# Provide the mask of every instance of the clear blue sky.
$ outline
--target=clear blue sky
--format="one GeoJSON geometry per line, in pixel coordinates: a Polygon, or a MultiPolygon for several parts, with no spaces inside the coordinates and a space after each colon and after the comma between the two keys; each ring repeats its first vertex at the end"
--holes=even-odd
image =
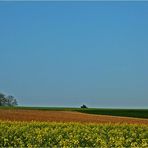
{"type": "Polygon", "coordinates": [[[83,104],[93,107],[99,107],[148,108],[148,2],[0,2],[0,92],[13,95],[17,98],[20,105],[33,106],[61,106],[78,107],[83,104]]]}

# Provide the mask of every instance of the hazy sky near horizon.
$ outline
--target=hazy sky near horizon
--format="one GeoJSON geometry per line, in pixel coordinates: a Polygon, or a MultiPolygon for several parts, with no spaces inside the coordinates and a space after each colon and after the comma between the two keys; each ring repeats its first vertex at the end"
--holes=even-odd
{"type": "Polygon", "coordinates": [[[0,2],[0,92],[13,95],[17,98],[20,105],[29,106],[61,106],[78,107],[83,104],[93,107],[99,107],[148,108],[148,2],[0,2]]]}

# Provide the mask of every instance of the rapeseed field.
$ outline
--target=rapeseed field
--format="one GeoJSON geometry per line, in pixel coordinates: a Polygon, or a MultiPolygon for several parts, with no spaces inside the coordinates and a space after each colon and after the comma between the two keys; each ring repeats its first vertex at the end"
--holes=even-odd
{"type": "Polygon", "coordinates": [[[101,148],[108,147],[148,147],[148,126],[146,125],[132,124],[102,124],[88,123],[90,124],[84,123],[86,124],[78,123],[68,123],[46,122],[34,122],[36,121],[28,122],[5,121],[1,121],[0,124],[0,147],[56,147],[103,147],[101,148]]]}

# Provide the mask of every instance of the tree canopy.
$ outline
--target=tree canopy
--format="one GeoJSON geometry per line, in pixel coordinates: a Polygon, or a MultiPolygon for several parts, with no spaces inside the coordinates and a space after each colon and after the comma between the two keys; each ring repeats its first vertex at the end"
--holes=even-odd
{"type": "Polygon", "coordinates": [[[17,106],[18,104],[16,99],[12,96],[11,95],[7,96],[6,96],[2,93],[0,93],[0,106],[17,106]]]}
{"type": "Polygon", "coordinates": [[[81,107],[82,108],[89,108],[87,106],[83,104],[81,107]]]}

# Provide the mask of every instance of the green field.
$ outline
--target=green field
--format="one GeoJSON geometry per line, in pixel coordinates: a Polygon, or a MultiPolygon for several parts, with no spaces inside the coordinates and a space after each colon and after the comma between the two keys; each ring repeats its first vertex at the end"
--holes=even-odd
{"type": "Polygon", "coordinates": [[[43,110],[47,111],[45,110],[60,111],[76,111],[90,114],[107,115],[118,116],[129,117],[144,118],[148,119],[148,109],[114,109],[98,108],[89,108],[85,109],[77,108],[70,108],[54,107],[0,107],[0,109],[20,109],[39,110],[43,110]]]}
{"type": "Polygon", "coordinates": [[[69,123],[58,123],[52,122],[54,123],[40,122],[15,122],[1,121],[0,124],[0,147],[103,147],[101,148],[108,147],[148,147],[148,126],[144,125],[112,124],[91,124],[69,123]]]}

